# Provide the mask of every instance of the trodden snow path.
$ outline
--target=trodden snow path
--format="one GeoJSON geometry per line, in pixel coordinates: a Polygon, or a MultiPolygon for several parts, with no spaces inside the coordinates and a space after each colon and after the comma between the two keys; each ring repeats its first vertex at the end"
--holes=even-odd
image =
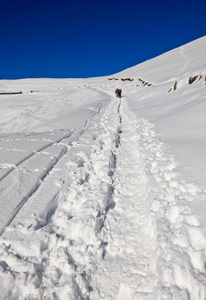
{"type": "MultiPolygon", "coordinates": [[[[110,102],[102,108],[100,112],[90,119],[85,129],[74,139],[61,147],[67,150],[64,159],[65,166],[64,171],[65,177],[61,187],[39,216],[23,221],[22,215],[31,210],[32,202],[46,194],[45,186],[55,185],[55,180],[49,172],[40,188],[33,191],[32,195],[12,218],[0,237],[0,299],[114,299],[120,300],[151,299],[206,299],[206,272],[205,268],[206,246],[205,239],[200,230],[198,220],[192,215],[189,203],[198,197],[198,192],[194,186],[181,181],[176,171],[173,158],[165,155],[163,143],[156,137],[151,124],[147,120],[135,117],[128,108],[126,99],[119,100],[112,98],[110,102]]],[[[62,156],[58,156],[54,171],[58,173],[58,165],[62,156]]]]}

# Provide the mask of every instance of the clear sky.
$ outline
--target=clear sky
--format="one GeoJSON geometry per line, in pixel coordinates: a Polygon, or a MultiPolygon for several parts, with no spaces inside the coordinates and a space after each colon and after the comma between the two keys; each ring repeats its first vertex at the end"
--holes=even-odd
{"type": "Polygon", "coordinates": [[[0,79],[8,79],[49,77],[56,78],[89,77],[110,75],[154,57],[206,35],[206,0],[175,0],[171,1],[131,0],[103,0],[49,0],[0,0],[0,79]]]}

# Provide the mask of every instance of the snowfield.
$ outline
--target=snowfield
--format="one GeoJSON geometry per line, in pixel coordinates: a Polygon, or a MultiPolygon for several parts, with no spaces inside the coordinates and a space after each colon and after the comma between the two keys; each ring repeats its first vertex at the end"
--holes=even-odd
{"type": "Polygon", "coordinates": [[[197,40],[144,63],[109,77],[82,79],[25,79],[13,81],[0,80],[0,270],[0,299],[23,300],[43,299],[48,300],[80,299],[91,300],[95,299],[138,300],[149,299],[206,300],[206,156],[205,152],[206,144],[206,37],[197,40]],[[122,99],[116,98],[114,92],[118,86],[123,90],[122,99]]]}

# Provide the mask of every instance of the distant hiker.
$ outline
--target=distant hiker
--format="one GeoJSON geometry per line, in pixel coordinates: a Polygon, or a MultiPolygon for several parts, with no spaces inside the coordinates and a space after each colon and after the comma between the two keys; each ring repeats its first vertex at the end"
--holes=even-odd
{"type": "Polygon", "coordinates": [[[116,88],[118,89],[115,90],[116,96],[116,97],[121,98],[121,93],[122,93],[121,89],[116,88]]]}

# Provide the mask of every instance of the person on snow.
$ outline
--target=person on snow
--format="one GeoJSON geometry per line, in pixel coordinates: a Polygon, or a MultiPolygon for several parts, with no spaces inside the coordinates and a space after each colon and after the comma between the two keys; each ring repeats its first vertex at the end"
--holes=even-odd
{"type": "Polygon", "coordinates": [[[118,87],[115,91],[117,97],[121,99],[121,93],[122,93],[121,89],[118,89],[118,87]]]}

